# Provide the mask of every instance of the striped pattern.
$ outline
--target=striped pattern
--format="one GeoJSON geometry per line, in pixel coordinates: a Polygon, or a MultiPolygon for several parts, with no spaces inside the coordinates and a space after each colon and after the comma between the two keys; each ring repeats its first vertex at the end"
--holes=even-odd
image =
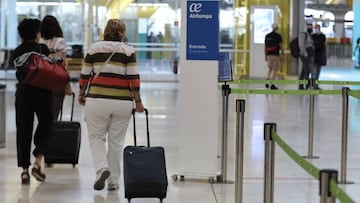
{"type": "Polygon", "coordinates": [[[79,83],[81,89],[85,88],[90,81],[90,88],[86,97],[101,98],[107,98],[125,100],[133,100],[132,90],[135,91],[140,91],[140,78],[136,61],[135,50],[130,46],[122,42],[106,41],[101,41],[93,44],[89,49],[87,54],[81,71],[79,83]],[[117,49],[115,53],[107,64],[100,70],[99,69],[105,62],[115,49],[117,49]],[[99,72],[98,77],[94,78],[92,76],[99,72]]]}

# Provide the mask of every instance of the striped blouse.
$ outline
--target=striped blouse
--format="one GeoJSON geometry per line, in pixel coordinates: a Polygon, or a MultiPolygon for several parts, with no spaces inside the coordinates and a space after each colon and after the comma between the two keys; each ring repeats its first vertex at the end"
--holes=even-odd
{"type": "Polygon", "coordinates": [[[90,87],[86,96],[94,98],[104,98],[124,100],[133,100],[133,95],[132,91],[140,91],[140,78],[136,61],[136,57],[134,48],[122,42],[108,41],[100,41],[95,43],[89,48],[81,71],[79,83],[81,89],[85,88],[90,81],[90,87]],[[99,70],[114,51],[116,48],[116,51],[107,64],[99,70]],[[100,72],[97,77],[91,77],[100,72]]]}

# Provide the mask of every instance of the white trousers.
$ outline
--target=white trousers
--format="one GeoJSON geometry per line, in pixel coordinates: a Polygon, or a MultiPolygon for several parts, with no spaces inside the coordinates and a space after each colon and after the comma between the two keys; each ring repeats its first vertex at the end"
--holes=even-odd
{"type": "Polygon", "coordinates": [[[118,183],[121,171],[120,164],[122,155],[123,145],[125,137],[131,116],[131,114],[133,107],[133,101],[128,101],[111,99],[93,98],[86,98],[85,111],[85,119],[87,124],[90,147],[94,165],[96,172],[103,168],[108,168],[111,174],[108,180],[111,183],[118,183]]]}

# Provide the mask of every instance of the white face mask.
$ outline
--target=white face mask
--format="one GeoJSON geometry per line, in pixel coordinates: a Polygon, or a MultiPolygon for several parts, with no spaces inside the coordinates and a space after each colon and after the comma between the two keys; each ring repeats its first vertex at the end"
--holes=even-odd
{"type": "Polygon", "coordinates": [[[320,33],[320,29],[316,29],[315,27],[315,32],[318,33],[320,33]]]}

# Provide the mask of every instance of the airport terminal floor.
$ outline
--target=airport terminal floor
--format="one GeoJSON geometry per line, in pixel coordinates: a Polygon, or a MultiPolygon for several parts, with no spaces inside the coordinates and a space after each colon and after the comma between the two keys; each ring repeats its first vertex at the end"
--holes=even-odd
{"type": "MultiPolygon", "coordinates": [[[[307,155],[308,149],[309,95],[291,95],[231,94],[229,106],[229,138],[227,164],[227,178],[230,183],[212,183],[203,177],[185,177],[184,181],[173,180],[172,175],[177,173],[178,161],[179,117],[179,82],[169,82],[143,81],[141,91],[144,103],[149,110],[151,143],[155,146],[161,146],[165,148],[167,170],[169,183],[167,196],[163,202],[168,203],[233,203],[235,195],[235,184],[230,182],[235,180],[235,100],[244,98],[246,102],[244,138],[244,162],[243,195],[242,199],[244,203],[263,203],[264,149],[263,129],[266,122],[277,123],[277,134],[291,147],[301,155],[307,155]]],[[[16,153],[14,100],[15,80],[1,80],[0,83],[6,84],[6,147],[0,150],[0,203],[7,203],[111,203],[128,202],[124,197],[124,189],[121,181],[119,191],[108,191],[106,187],[100,191],[93,190],[95,174],[91,158],[83,109],[79,104],[75,103],[74,120],[82,123],[82,139],[79,162],[74,168],[69,164],[57,164],[44,169],[48,179],[43,183],[37,182],[32,176],[30,185],[22,186],[20,182],[21,169],[17,167],[16,153]]],[[[337,169],[340,174],[341,153],[342,95],[320,95],[315,97],[314,135],[313,152],[319,159],[308,159],[308,161],[320,169],[337,169]]],[[[276,146],[275,167],[274,202],[279,203],[314,203],[320,201],[319,190],[319,181],[313,178],[290,158],[280,147],[276,146]]],[[[347,179],[355,184],[342,184],[338,185],[356,202],[360,202],[360,110],[360,104],[357,98],[349,98],[349,123],[348,134],[347,179]]],[[[337,80],[360,81],[360,70],[349,68],[324,68],[319,80],[337,80]]],[[[145,143],[145,130],[144,117],[140,113],[138,121],[138,139],[139,143],[145,143]]],[[[67,97],[64,104],[64,120],[69,119],[71,98],[67,97]]],[[[134,203],[160,202],[158,199],[150,199],[139,198],[130,200],[134,203]]],[[[128,131],[125,145],[132,145],[132,125],[130,125],[128,131]]],[[[323,90],[340,89],[343,86],[331,85],[320,85],[323,90]]],[[[264,85],[241,85],[236,87],[264,89],[264,85]]],[[[297,85],[278,85],[280,89],[297,89],[297,85]]],[[[221,109],[221,94],[219,90],[219,109],[221,109]]],[[[73,83],[73,89],[77,93],[77,83],[73,83]]],[[[219,115],[219,126],[221,119],[219,115]]]]}

